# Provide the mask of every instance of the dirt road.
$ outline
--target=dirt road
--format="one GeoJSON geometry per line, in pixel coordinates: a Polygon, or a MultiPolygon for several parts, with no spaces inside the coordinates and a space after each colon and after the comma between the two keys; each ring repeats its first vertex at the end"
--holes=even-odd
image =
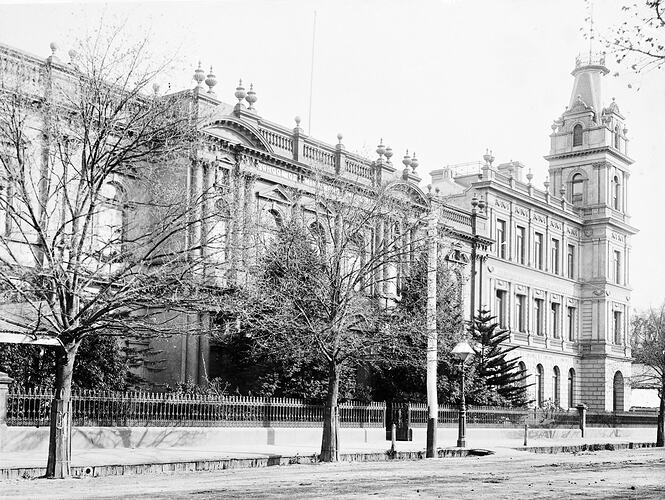
{"type": "Polygon", "coordinates": [[[506,498],[552,498],[563,499],[572,497],[593,498],[665,498],[665,449],[643,449],[637,450],[590,452],[574,454],[541,455],[509,450],[488,457],[371,463],[355,463],[296,465],[258,469],[241,469],[212,472],[74,479],[65,481],[45,480],[20,480],[0,482],[0,498],[225,498],[314,498],[327,497],[348,498],[506,498]]]}

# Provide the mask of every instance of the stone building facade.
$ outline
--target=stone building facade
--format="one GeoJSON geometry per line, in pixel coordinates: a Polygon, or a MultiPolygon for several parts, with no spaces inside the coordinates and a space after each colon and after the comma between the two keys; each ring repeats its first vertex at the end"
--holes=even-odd
{"type": "Polygon", "coordinates": [[[629,166],[633,163],[627,152],[627,129],[615,101],[602,108],[602,77],[608,73],[602,58],[582,60],[578,58],[573,72],[574,80],[570,103],[552,126],[550,153],[544,158],[550,163],[544,191],[532,185],[532,176],[519,161],[494,165],[491,154],[485,155],[485,163],[474,171],[458,174],[451,168],[433,171],[433,184],[445,193],[447,202],[461,207],[468,206],[473,194],[486,200],[487,235],[495,240],[492,249],[483,256],[481,303],[492,310],[501,325],[510,329],[512,343],[520,346],[518,351],[533,383],[532,396],[539,403],[549,400],[565,408],[582,402],[594,409],[622,410],[630,408],[631,355],[629,342],[630,308],[630,237],[637,232],[630,224],[628,197],[629,166]]]}
{"type": "MultiPolygon", "coordinates": [[[[630,236],[636,232],[629,223],[628,200],[629,159],[623,118],[615,102],[603,109],[600,90],[602,77],[607,71],[603,61],[577,61],[571,103],[552,126],[549,177],[542,191],[531,184],[532,176],[519,161],[495,165],[490,154],[475,168],[462,172],[451,167],[433,171],[431,187],[423,191],[417,159],[406,154],[398,166],[390,147],[379,144],[375,160],[346,151],[341,134],[334,146],[305,135],[296,116],[294,127],[285,127],[262,118],[256,109],[257,93],[239,84],[234,95],[238,103],[227,104],[215,94],[216,77],[198,68],[193,76],[197,86],[180,94],[198,111],[201,139],[182,169],[164,181],[180,186],[184,195],[196,200],[203,192],[220,192],[218,199],[200,206],[201,224],[194,226],[191,236],[214,263],[209,280],[221,286],[241,279],[266,240],[296,205],[305,213],[316,213],[313,194],[322,176],[368,186],[389,185],[399,200],[415,210],[433,212],[439,218],[439,252],[446,264],[457,268],[468,316],[470,312],[469,266],[471,243],[478,243],[477,305],[486,305],[512,333],[510,338],[531,378],[534,401],[542,405],[549,399],[564,408],[583,402],[595,409],[629,409],[630,348],[628,344],[630,236]],[[471,199],[480,196],[488,208],[477,217],[477,238],[472,233],[471,199]]],[[[207,337],[183,335],[175,338],[153,339],[141,345],[148,353],[138,373],[157,386],[189,381],[205,383],[223,361],[207,337]]],[[[50,86],[49,79],[63,81],[72,76],[72,66],[52,56],[44,60],[0,44],[0,72],[6,76],[19,71],[30,76],[24,89],[38,94],[50,86]]],[[[112,193],[131,193],[130,180],[116,179],[112,193]]],[[[114,218],[122,222],[128,201],[113,204],[114,218]]],[[[210,324],[210,313],[195,313],[184,320],[210,324]]],[[[396,282],[386,292],[398,298],[396,282]]]]}

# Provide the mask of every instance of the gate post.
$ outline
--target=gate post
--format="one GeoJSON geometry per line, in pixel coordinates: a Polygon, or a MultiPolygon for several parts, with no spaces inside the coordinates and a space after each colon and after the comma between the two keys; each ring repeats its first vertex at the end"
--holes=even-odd
{"type": "Polygon", "coordinates": [[[587,405],[583,404],[577,404],[576,407],[579,413],[579,425],[581,432],[581,437],[583,438],[585,437],[586,423],[587,405]]]}
{"type": "Polygon", "coordinates": [[[9,386],[14,380],[4,372],[0,372],[0,451],[2,451],[6,440],[8,431],[7,426],[8,401],[9,391],[9,386]]]}

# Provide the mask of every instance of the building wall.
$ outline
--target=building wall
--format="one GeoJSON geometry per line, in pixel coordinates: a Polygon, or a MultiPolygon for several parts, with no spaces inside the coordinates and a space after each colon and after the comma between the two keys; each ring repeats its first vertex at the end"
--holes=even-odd
{"type": "MultiPolygon", "coordinates": [[[[425,195],[418,186],[420,178],[413,162],[397,169],[386,147],[379,146],[376,159],[364,158],[346,151],[341,138],[334,146],[306,136],[297,121],[293,129],[264,120],[249,101],[231,106],[198,85],[190,94],[202,121],[201,142],[191,158],[183,158],[164,170],[160,182],[194,201],[206,193],[216,194],[197,209],[198,221],[187,235],[212,262],[206,275],[209,283],[224,286],[234,281],[243,282],[245,270],[252,265],[276,229],[279,217],[286,218],[295,205],[308,215],[318,178],[340,178],[364,187],[390,183],[401,189],[411,206],[437,212],[443,240],[442,252],[459,250],[468,263],[471,236],[470,198],[478,195],[488,206],[478,218],[478,232],[482,238],[478,275],[477,304],[485,305],[502,318],[532,378],[538,364],[543,365],[543,399],[553,398],[553,367],[560,368],[561,406],[568,405],[568,371],[575,369],[575,403],[583,402],[597,409],[613,409],[614,375],[620,370],[624,381],[624,407],[629,408],[630,351],[627,336],[630,305],[630,235],[634,234],[628,213],[629,160],[623,118],[615,103],[600,110],[601,94],[591,83],[601,81],[603,64],[577,64],[571,104],[552,127],[548,182],[542,191],[523,179],[524,166],[516,162],[494,166],[491,157],[475,172],[457,176],[447,168],[433,174],[434,194],[425,195]],[[524,296],[524,328],[520,329],[516,310],[516,295],[524,296]],[[524,263],[520,262],[517,227],[524,228],[524,263]],[[566,308],[575,307],[573,336],[567,329],[566,308]],[[568,245],[574,245],[574,270],[569,276],[567,259],[568,245]],[[553,330],[552,304],[559,304],[559,332],[553,330]],[[542,235],[542,265],[537,264],[536,235],[542,235]],[[534,305],[542,300],[542,325],[536,325],[534,305]],[[559,242],[557,265],[552,260],[553,238],[559,242]],[[619,277],[614,276],[616,251],[621,259],[619,277]],[[503,295],[503,311],[498,311],[497,292],[503,295]],[[575,140],[577,126],[583,127],[580,144],[575,140]],[[613,178],[620,179],[620,190],[614,191],[613,178]],[[621,324],[615,335],[614,322],[618,316],[621,324]],[[613,196],[618,191],[620,203],[615,205],[613,196]],[[502,238],[498,230],[502,221],[505,225],[502,238]],[[577,87],[585,89],[578,100],[577,87]],[[574,182],[578,173],[583,183],[574,182]]],[[[211,354],[207,338],[198,335],[150,340],[144,370],[154,384],[161,385],[189,381],[205,383],[211,354]]],[[[44,96],[55,79],[64,88],[74,69],[65,64],[41,61],[3,48],[0,57],[2,83],[13,84],[19,58],[35,78],[27,78],[25,89],[44,96]]],[[[151,214],[141,214],[131,206],[144,195],[126,179],[114,179],[126,189],[129,215],[152,222],[151,214]]],[[[462,291],[465,301],[465,317],[470,316],[470,288],[467,282],[462,291]]],[[[181,320],[210,324],[211,318],[184,314],[181,320]]]]}

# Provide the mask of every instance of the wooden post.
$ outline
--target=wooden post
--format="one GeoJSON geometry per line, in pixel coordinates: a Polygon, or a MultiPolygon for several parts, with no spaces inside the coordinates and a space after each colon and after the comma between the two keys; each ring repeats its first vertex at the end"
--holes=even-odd
{"type": "Polygon", "coordinates": [[[528,425],[526,422],[524,425],[524,441],[523,445],[526,447],[528,443],[528,425]]]}
{"type": "Polygon", "coordinates": [[[394,454],[396,450],[396,425],[393,421],[391,428],[391,453],[394,454]]]}
{"type": "Polygon", "coordinates": [[[437,442],[438,410],[437,379],[438,347],[436,313],[437,305],[437,270],[438,260],[437,221],[436,215],[432,211],[428,223],[428,241],[427,276],[427,296],[426,319],[427,341],[426,376],[427,398],[428,413],[427,428],[426,457],[431,458],[436,457],[437,442]]]}

